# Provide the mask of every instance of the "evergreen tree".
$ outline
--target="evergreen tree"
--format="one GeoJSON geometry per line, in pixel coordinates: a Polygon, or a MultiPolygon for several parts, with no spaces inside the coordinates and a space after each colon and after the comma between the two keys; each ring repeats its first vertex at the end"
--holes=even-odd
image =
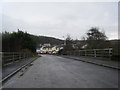
{"type": "Polygon", "coordinates": [[[14,32],[12,33],[6,32],[6,31],[2,33],[2,51],[5,52],[19,52],[23,50],[23,49],[27,49],[31,51],[31,52],[35,52],[36,50],[36,43],[30,36],[27,32],[25,32],[18,30],[18,32],[14,32]]]}
{"type": "Polygon", "coordinates": [[[102,48],[106,48],[106,42],[107,38],[105,34],[105,33],[99,31],[99,29],[95,27],[91,28],[87,33],[86,41],[87,45],[87,48],[92,49],[102,48]]]}

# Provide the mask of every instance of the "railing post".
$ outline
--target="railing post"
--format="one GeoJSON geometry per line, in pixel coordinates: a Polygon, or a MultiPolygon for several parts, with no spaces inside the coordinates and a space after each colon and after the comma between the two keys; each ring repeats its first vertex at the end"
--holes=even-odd
{"type": "Polygon", "coordinates": [[[70,56],[70,51],[68,51],[68,55],[70,56]]]}
{"type": "Polygon", "coordinates": [[[76,51],[74,51],[74,56],[76,56],[76,51]]]}
{"type": "Polygon", "coordinates": [[[112,53],[112,49],[110,47],[109,52],[109,57],[111,60],[112,53]]]}
{"type": "Polygon", "coordinates": [[[69,53],[71,57],[71,50],[69,53]]]}
{"type": "Polygon", "coordinates": [[[79,55],[81,56],[81,51],[79,51],[79,55]]]}
{"type": "Polygon", "coordinates": [[[86,49],[85,51],[85,57],[86,55],[86,49]]]}
{"type": "Polygon", "coordinates": [[[96,50],[94,48],[94,57],[96,57],[96,50]]]}
{"type": "Polygon", "coordinates": [[[75,50],[74,52],[74,56],[76,56],[75,50]]]}
{"type": "Polygon", "coordinates": [[[12,59],[13,63],[15,59],[14,55],[14,51],[13,54],[13,61],[12,59]]]}
{"type": "Polygon", "coordinates": [[[19,53],[19,60],[21,60],[21,53],[19,53]]]}
{"type": "Polygon", "coordinates": [[[71,54],[74,56],[74,52],[73,50],[71,54]]]}
{"type": "Polygon", "coordinates": [[[24,54],[24,60],[25,58],[25,52],[24,54]]]}
{"type": "Polygon", "coordinates": [[[2,65],[4,65],[4,61],[3,56],[4,58],[4,54],[5,53],[1,52],[1,57],[2,65]]]}

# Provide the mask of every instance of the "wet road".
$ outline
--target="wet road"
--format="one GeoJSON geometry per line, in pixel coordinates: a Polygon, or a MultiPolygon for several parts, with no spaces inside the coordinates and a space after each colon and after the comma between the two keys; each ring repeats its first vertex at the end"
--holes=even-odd
{"type": "Polygon", "coordinates": [[[34,64],[24,71],[22,71],[18,73],[9,80],[3,85],[3,88],[117,88],[118,86],[118,71],[114,69],[109,68],[87,63],[79,61],[71,60],[73,59],[68,59],[57,56],[48,55],[44,55],[33,62],[33,63],[34,64]],[[24,74],[20,74],[24,72],[24,74]]]}
{"type": "Polygon", "coordinates": [[[34,60],[36,58],[34,57],[32,58],[25,59],[18,61],[17,61],[6,66],[2,67],[2,78],[4,78],[10,74],[11,73],[15,71],[24,65],[34,60]]]}

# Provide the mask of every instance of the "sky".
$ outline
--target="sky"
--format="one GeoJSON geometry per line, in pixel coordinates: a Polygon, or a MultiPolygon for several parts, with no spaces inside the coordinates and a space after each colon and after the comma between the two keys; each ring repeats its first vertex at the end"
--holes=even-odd
{"type": "Polygon", "coordinates": [[[53,37],[61,39],[65,39],[63,38],[67,36],[68,33],[74,39],[82,39],[82,38],[87,32],[91,27],[98,27],[100,30],[101,31],[105,32],[108,39],[117,39],[118,37],[118,3],[116,2],[5,2],[1,4],[0,4],[2,7],[0,7],[0,9],[3,8],[0,11],[0,15],[2,15],[2,31],[6,31],[5,30],[10,32],[15,31],[18,29],[25,31],[26,31],[31,34],[37,35],[41,35],[53,37]]]}

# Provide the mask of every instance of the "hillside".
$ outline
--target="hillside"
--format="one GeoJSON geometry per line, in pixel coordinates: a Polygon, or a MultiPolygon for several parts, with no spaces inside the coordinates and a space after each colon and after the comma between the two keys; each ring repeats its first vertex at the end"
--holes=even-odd
{"type": "Polygon", "coordinates": [[[36,45],[48,43],[52,45],[58,45],[63,44],[64,41],[56,38],[44,36],[39,36],[31,35],[31,38],[33,38],[33,40],[38,44],[36,45]]]}
{"type": "Polygon", "coordinates": [[[114,40],[110,40],[111,44],[115,45],[116,44],[120,44],[120,39],[112,39],[114,40]]]}
{"type": "Polygon", "coordinates": [[[2,51],[5,52],[20,52],[27,49],[28,50],[33,51],[31,52],[35,52],[36,51],[36,47],[37,47],[41,44],[47,44],[45,43],[49,44],[48,43],[52,45],[59,45],[63,44],[64,41],[62,40],[51,37],[43,36],[38,36],[30,34],[29,33],[18,30],[17,32],[11,32],[13,33],[8,32],[4,31],[6,32],[2,32],[2,51]]]}

